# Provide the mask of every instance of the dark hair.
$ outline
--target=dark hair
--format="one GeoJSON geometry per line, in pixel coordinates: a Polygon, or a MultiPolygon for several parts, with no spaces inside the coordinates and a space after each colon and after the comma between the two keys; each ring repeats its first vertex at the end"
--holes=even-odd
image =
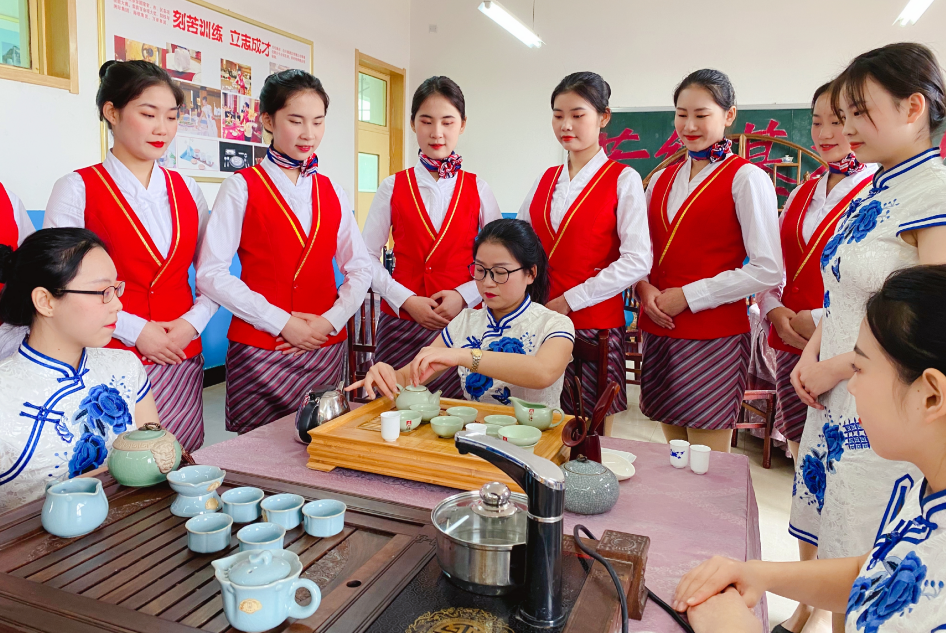
{"type": "Polygon", "coordinates": [[[702,69],[693,72],[686,76],[676,88],[673,94],[674,106],[677,102],[679,97],[683,90],[691,86],[697,86],[703,88],[711,94],[715,102],[726,112],[736,105],[736,97],[734,88],[728,76],[719,70],[711,69],[702,69]]]}
{"type": "Polygon", "coordinates": [[[534,230],[529,223],[516,219],[497,219],[485,225],[474,241],[473,250],[474,260],[480,246],[485,243],[495,243],[504,246],[526,272],[534,266],[536,270],[535,279],[527,290],[533,302],[544,304],[548,299],[549,288],[550,284],[548,274],[548,260],[541,242],[534,230]]]}
{"type": "Polygon", "coordinates": [[[453,80],[445,76],[432,76],[424,81],[415,91],[412,99],[411,110],[411,121],[413,122],[420,108],[429,97],[436,95],[440,95],[447,99],[459,112],[461,120],[466,121],[465,106],[465,98],[461,89],[453,80]]]}
{"type": "Polygon", "coordinates": [[[599,74],[588,71],[571,73],[561,80],[552,92],[551,101],[551,106],[554,110],[554,103],[557,96],[564,93],[573,92],[592,105],[598,114],[604,115],[608,111],[611,92],[610,86],[599,74]]]}
{"type": "Polygon", "coordinates": [[[856,57],[835,81],[832,90],[832,107],[840,118],[840,101],[842,95],[856,107],[865,112],[868,118],[874,122],[865,106],[864,91],[867,80],[873,79],[899,102],[916,93],[922,94],[928,104],[930,134],[935,133],[946,120],[946,85],[943,74],[933,53],[928,47],[917,43],[895,43],[866,52],[856,57]]]}
{"type": "MultiPolygon", "coordinates": [[[[831,90],[833,82],[830,81],[823,84],[816,89],[813,95],[811,102],[811,107],[812,113],[816,106],[818,99],[830,90],[831,90]]],[[[829,95],[830,98],[830,92],[829,95]]]]}
{"type": "Polygon", "coordinates": [[[881,347],[897,368],[900,379],[908,385],[916,381],[927,368],[934,368],[946,374],[946,330],[943,326],[943,316],[946,312],[946,265],[925,265],[903,269],[892,274],[887,278],[882,288],[868,300],[866,318],[871,331],[881,347]]]}
{"type": "Polygon", "coordinates": [[[97,91],[96,100],[100,118],[111,128],[111,123],[104,117],[104,106],[110,101],[119,112],[150,87],[164,85],[171,90],[178,108],[184,105],[184,93],[181,87],[173,81],[167,71],[152,63],[143,60],[123,61],[110,60],[104,63],[99,69],[100,84],[97,91]]]}
{"type": "Polygon", "coordinates": [[[30,326],[36,313],[31,294],[36,287],[46,288],[54,297],[64,296],[62,290],[74,279],[85,256],[95,248],[105,248],[104,243],[96,234],[86,228],[43,228],[28,236],[15,251],[9,246],[0,244],[0,282],[5,284],[0,295],[0,320],[15,326],[30,326]]]}
{"type": "Polygon", "coordinates": [[[260,113],[275,116],[276,112],[284,108],[289,99],[299,92],[313,91],[322,99],[327,113],[329,105],[329,98],[320,80],[308,72],[297,69],[289,69],[269,75],[266,79],[260,92],[259,99],[260,113]]]}

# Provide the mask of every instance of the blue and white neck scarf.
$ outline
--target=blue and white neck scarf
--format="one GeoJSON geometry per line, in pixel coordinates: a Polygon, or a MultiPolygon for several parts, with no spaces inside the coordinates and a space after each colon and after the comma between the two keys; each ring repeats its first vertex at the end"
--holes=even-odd
{"type": "Polygon", "coordinates": [[[829,162],[829,172],[836,174],[840,174],[845,176],[849,176],[857,173],[863,170],[866,166],[857,160],[855,155],[852,151],[845,158],[840,161],[833,162],[829,162]]]}
{"type": "Polygon", "coordinates": [[[300,169],[300,176],[305,177],[317,173],[318,163],[318,157],[314,152],[307,160],[297,160],[290,157],[275,149],[271,143],[267,151],[267,155],[270,160],[278,166],[287,169],[300,169]]]}
{"type": "Polygon", "coordinates": [[[437,159],[431,158],[425,155],[422,150],[418,151],[420,161],[427,170],[433,172],[437,172],[440,178],[448,179],[455,177],[461,168],[462,157],[454,152],[444,159],[437,159]]]}
{"type": "Polygon", "coordinates": [[[694,160],[709,160],[712,164],[724,160],[731,150],[732,144],[732,140],[724,138],[706,149],[699,151],[688,151],[689,157],[694,160]]]}

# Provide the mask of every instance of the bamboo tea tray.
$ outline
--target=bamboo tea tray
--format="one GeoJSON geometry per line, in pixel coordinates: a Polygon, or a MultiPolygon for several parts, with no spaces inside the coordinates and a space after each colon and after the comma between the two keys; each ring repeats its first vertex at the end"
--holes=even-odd
{"type": "MultiPolygon", "coordinates": [[[[517,491],[521,491],[505,473],[479,457],[470,454],[461,455],[452,440],[438,437],[428,422],[409,433],[402,433],[396,442],[390,443],[383,440],[380,433],[380,413],[394,409],[393,402],[387,397],[377,399],[310,431],[312,440],[308,447],[309,459],[306,466],[312,469],[327,472],[339,467],[385,475],[464,490],[476,490],[486,483],[500,481],[517,491]]],[[[562,444],[561,427],[572,416],[566,416],[566,420],[554,428],[545,431],[535,448],[535,454],[546,458],[560,465],[565,461],[569,450],[562,444]]],[[[481,423],[486,415],[498,414],[513,415],[512,407],[441,398],[442,410],[455,406],[469,406],[478,409],[477,421],[481,423]]]]}

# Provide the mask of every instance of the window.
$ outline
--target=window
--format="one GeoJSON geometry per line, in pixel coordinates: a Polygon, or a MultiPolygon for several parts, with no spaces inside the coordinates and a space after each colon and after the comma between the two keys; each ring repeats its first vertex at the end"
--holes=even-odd
{"type": "Polygon", "coordinates": [[[358,152],[358,193],[373,193],[377,192],[379,181],[379,155],[364,153],[358,152]]]}
{"type": "Polygon", "coordinates": [[[358,108],[359,120],[381,126],[385,126],[387,83],[383,80],[364,73],[359,73],[359,99],[358,108]]]}
{"type": "Polygon", "coordinates": [[[78,94],[75,0],[0,0],[0,79],[13,80],[65,89],[78,94]]]}

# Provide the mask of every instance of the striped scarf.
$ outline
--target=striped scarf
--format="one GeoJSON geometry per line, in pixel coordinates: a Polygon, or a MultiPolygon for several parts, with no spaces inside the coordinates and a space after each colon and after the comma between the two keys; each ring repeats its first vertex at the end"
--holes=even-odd
{"type": "Polygon", "coordinates": [[[294,159],[279,151],[271,144],[267,151],[267,157],[278,166],[287,169],[300,169],[300,176],[305,177],[317,173],[318,163],[318,157],[314,152],[306,161],[294,159]]]}
{"type": "Polygon", "coordinates": [[[447,179],[455,177],[461,168],[462,157],[454,152],[444,159],[434,159],[427,156],[419,149],[419,159],[423,166],[429,171],[438,173],[439,177],[447,179]]]}
{"type": "Polygon", "coordinates": [[[850,176],[859,172],[865,168],[865,164],[859,162],[856,158],[855,154],[852,152],[840,161],[833,162],[829,162],[829,169],[831,173],[837,174],[841,174],[845,176],[850,176]]]}
{"type": "Polygon", "coordinates": [[[689,157],[694,160],[709,160],[712,164],[724,160],[731,150],[732,140],[725,138],[705,149],[700,151],[689,151],[689,157]]]}

